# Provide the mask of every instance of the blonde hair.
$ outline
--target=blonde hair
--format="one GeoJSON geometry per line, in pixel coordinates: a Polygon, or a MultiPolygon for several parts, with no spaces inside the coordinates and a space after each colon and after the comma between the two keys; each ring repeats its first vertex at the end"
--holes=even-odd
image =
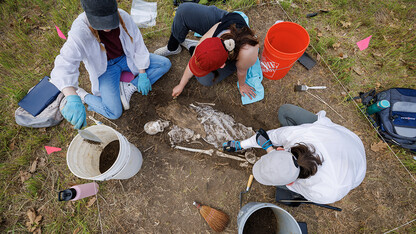
{"type": "MultiPolygon", "coordinates": [[[[98,32],[98,30],[93,29],[90,25],[89,28],[93,35],[96,39],[98,42],[100,46],[101,50],[106,51],[104,46],[102,45],[98,32]]],[[[131,42],[133,42],[133,38],[132,37],[129,33],[121,16],[120,13],[118,13],[120,22],[121,25],[127,34],[130,38],[131,42]]]]}

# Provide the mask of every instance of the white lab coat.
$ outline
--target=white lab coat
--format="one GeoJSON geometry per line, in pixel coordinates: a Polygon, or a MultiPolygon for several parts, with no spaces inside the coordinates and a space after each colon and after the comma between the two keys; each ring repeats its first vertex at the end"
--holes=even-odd
{"type": "MultiPolygon", "coordinates": [[[[107,70],[107,56],[105,51],[101,50],[100,45],[88,27],[89,25],[85,12],[83,12],[74,21],[68,34],[67,40],[61,49],[59,54],[55,60],[55,65],[51,73],[51,82],[60,90],[69,87],[78,87],[79,67],[81,61],[83,61],[88,72],[91,83],[91,90],[94,95],[100,96],[98,78],[107,70]]],[[[120,14],[124,22],[128,32],[133,39],[133,42],[120,24],[120,38],[123,49],[127,59],[127,63],[129,68],[134,75],[138,74],[140,69],[148,69],[150,62],[149,53],[145,45],[141,34],[138,28],[129,14],[123,10],[119,9],[120,14]]]]}
{"type": "MultiPolygon", "coordinates": [[[[318,170],[316,174],[306,179],[297,179],[291,186],[287,185],[287,188],[302,195],[310,201],[317,203],[326,204],[335,202],[341,199],[348,194],[348,192],[356,187],[363,181],[366,171],[366,159],[364,147],[359,137],[348,129],[332,122],[329,118],[325,117],[325,110],[318,113],[318,120],[311,124],[304,124],[297,126],[288,126],[268,131],[267,132],[273,144],[277,146],[283,146],[286,150],[298,143],[306,143],[314,146],[318,155],[324,160],[322,165],[318,167],[318,170]]],[[[256,142],[256,135],[250,138],[241,142],[242,149],[252,147],[261,148],[256,142]]]]}

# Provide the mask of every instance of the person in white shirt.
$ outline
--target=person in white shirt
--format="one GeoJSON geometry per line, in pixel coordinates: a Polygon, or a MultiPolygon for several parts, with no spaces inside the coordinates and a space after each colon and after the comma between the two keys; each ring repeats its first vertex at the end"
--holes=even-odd
{"type": "Polygon", "coordinates": [[[63,115],[77,130],[86,125],[86,111],[83,103],[88,104],[88,110],[96,112],[110,119],[116,119],[120,117],[124,109],[129,109],[129,102],[132,94],[137,90],[146,96],[151,90],[151,85],[154,83],[170,69],[171,65],[170,61],[165,57],[149,53],[144,43],[141,33],[130,15],[122,9],[118,9],[116,0],[81,0],[81,5],[85,12],[81,13],[74,21],[68,34],[67,40],[61,49],[60,54],[56,57],[54,67],[51,73],[51,81],[65,96],[60,108],[63,115]],[[79,67],[81,60],[89,74],[92,95],[88,93],[83,89],[78,87],[79,67]],[[130,82],[120,82],[121,72],[131,72],[135,78],[130,82]]]}
{"type": "Polygon", "coordinates": [[[359,137],[348,129],[332,122],[329,118],[325,117],[325,111],[321,111],[316,115],[299,107],[289,104],[285,104],[279,108],[278,117],[282,127],[270,131],[259,130],[257,134],[248,139],[241,141],[230,141],[223,144],[224,150],[231,152],[252,147],[265,149],[268,153],[259,159],[253,167],[252,171],[255,178],[258,182],[265,185],[280,186],[285,185],[287,189],[302,196],[306,199],[313,202],[323,204],[333,203],[340,200],[363,181],[366,171],[366,159],[364,147],[359,137]]]}

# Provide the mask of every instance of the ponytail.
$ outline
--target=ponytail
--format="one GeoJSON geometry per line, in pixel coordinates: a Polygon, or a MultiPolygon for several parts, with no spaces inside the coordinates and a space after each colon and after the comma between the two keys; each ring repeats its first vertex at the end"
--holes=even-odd
{"type": "Polygon", "coordinates": [[[236,60],[238,56],[239,52],[241,48],[242,47],[247,44],[252,46],[256,46],[259,42],[258,38],[256,37],[255,32],[248,27],[246,26],[242,28],[237,29],[235,25],[236,24],[234,24],[230,26],[230,32],[224,34],[219,37],[223,40],[227,50],[229,51],[229,55],[228,59],[232,61],[236,60]],[[231,45],[229,46],[225,43],[229,40],[232,40],[232,43],[227,43],[231,45]]]}
{"type": "Polygon", "coordinates": [[[291,152],[297,159],[297,164],[299,165],[300,169],[300,173],[298,177],[298,178],[303,179],[305,179],[316,174],[319,165],[322,165],[323,159],[321,160],[319,156],[315,154],[315,148],[312,146],[307,146],[306,144],[302,143],[297,143],[295,146],[291,147],[291,152]]]}

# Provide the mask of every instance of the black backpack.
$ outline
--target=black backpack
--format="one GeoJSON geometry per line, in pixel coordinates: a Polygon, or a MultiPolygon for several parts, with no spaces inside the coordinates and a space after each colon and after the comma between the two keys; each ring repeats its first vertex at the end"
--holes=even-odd
{"type": "Polygon", "coordinates": [[[374,103],[382,100],[386,100],[390,102],[390,107],[384,109],[374,114],[373,117],[367,114],[367,115],[372,123],[378,130],[381,136],[387,141],[416,152],[416,89],[400,88],[393,88],[377,93],[373,90],[366,93],[361,92],[359,96],[354,98],[355,99],[361,98],[364,110],[366,113],[366,108],[374,103]]]}

